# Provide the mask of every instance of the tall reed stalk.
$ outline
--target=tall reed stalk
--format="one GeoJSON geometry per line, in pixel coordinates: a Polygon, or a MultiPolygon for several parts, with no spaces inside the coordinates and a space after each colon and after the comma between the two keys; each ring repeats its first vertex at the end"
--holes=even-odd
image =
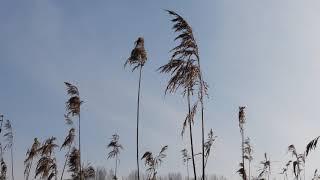
{"type": "Polygon", "coordinates": [[[63,177],[67,163],[68,158],[69,158],[72,145],[74,141],[75,135],[75,129],[73,128],[71,128],[68,133],[68,134],[65,139],[60,149],[61,150],[63,148],[68,148],[68,150],[65,156],[65,160],[64,165],[62,171],[60,180],[64,179],[63,178],[63,177]]]}
{"type": "Polygon", "coordinates": [[[245,107],[241,106],[239,108],[238,119],[240,131],[241,137],[241,149],[242,153],[241,157],[242,161],[240,164],[240,169],[238,171],[240,175],[241,175],[243,180],[247,180],[247,178],[245,166],[245,157],[244,140],[244,132],[245,116],[245,107]]]}
{"type": "Polygon", "coordinates": [[[131,54],[129,58],[127,60],[124,65],[126,67],[127,64],[133,66],[132,71],[139,69],[139,78],[138,85],[137,104],[136,123],[136,154],[137,172],[137,180],[140,180],[139,158],[139,130],[140,110],[140,104],[141,84],[142,74],[142,70],[146,61],[147,61],[147,53],[144,47],[144,38],[140,37],[135,41],[135,46],[131,52],[131,54]]]}
{"type": "Polygon", "coordinates": [[[80,180],[82,180],[82,176],[81,154],[81,121],[80,114],[81,104],[84,102],[80,100],[80,96],[78,88],[74,85],[70,83],[66,82],[65,83],[67,89],[67,93],[69,96],[69,98],[66,103],[66,108],[67,112],[65,116],[67,120],[71,120],[71,117],[78,117],[78,139],[79,161],[80,161],[79,168],[80,180]]]}
{"type": "Polygon", "coordinates": [[[167,10],[168,13],[173,17],[171,20],[173,23],[173,30],[178,33],[177,37],[174,39],[179,41],[179,44],[171,50],[172,54],[169,63],[159,68],[161,73],[170,73],[172,76],[168,83],[166,90],[172,93],[181,88],[183,92],[183,96],[187,95],[188,105],[188,114],[184,124],[184,127],[189,124],[190,138],[190,144],[192,156],[193,169],[194,175],[194,179],[197,179],[196,169],[194,157],[194,152],[192,132],[192,125],[198,102],[201,104],[201,121],[202,143],[202,179],[206,178],[205,177],[205,166],[204,125],[204,103],[203,101],[204,95],[207,95],[207,84],[203,80],[200,65],[200,59],[198,46],[193,34],[192,28],[189,25],[185,19],[175,12],[167,10]],[[191,109],[191,97],[194,93],[195,89],[196,91],[197,97],[194,104],[191,109]]]}

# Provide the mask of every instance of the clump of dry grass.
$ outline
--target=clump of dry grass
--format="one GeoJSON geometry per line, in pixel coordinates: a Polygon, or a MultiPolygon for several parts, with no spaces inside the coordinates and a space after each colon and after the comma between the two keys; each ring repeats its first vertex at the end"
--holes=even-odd
{"type": "Polygon", "coordinates": [[[110,142],[107,147],[111,149],[109,153],[108,152],[108,156],[107,158],[109,159],[114,158],[115,160],[115,164],[114,175],[113,179],[115,180],[118,179],[117,176],[117,171],[118,163],[120,160],[119,161],[120,150],[124,149],[123,148],[123,147],[119,142],[119,138],[121,137],[117,134],[113,134],[110,142]]]}
{"type": "Polygon", "coordinates": [[[289,160],[282,169],[280,173],[281,174],[283,175],[285,180],[288,180],[288,174],[289,166],[291,165],[292,161],[293,160],[289,160]]]}
{"type": "Polygon", "coordinates": [[[271,171],[271,162],[267,157],[267,153],[264,153],[264,157],[265,159],[259,163],[262,165],[262,168],[258,170],[261,172],[259,173],[258,178],[263,178],[264,176],[264,178],[269,180],[269,178],[271,171]]]}
{"type": "Polygon", "coordinates": [[[167,144],[166,146],[163,146],[160,151],[155,157],[152,152],[149,151],[145,152],[141,159],[144,159],[145,161],[145,166],[147,166],[147,171],[146,169],[147,175],[147,179],[150,180],[156,180],[157,170],[163,161],[166,156],[165,152],[168,148],[167,144]]]}
{"type": "Polygon", "coordinates": [[[68,172],[72,173],[71,174],[71,180],[87,179],[94,178],[95,176],[95,172],[94,168],[90,165],[85,166],[82,168],[82,172],[80,172],[80,154],[79,150],[74,147],[73,147],[70,153],[68,160],[68,172]]]}
{"type": "Polygon", "coordinates": [[[305,162],[305,155],[304,153],[300,154],[298,154],[296,149],[294,145],[292,144],[288,146],[288,152],[290,152],[294,158],[292,161],[293,167],[293,171],[294,175],[298,180],[301,175],[302,169],[303,171],[302,167],[304,166],[305,162]]]}

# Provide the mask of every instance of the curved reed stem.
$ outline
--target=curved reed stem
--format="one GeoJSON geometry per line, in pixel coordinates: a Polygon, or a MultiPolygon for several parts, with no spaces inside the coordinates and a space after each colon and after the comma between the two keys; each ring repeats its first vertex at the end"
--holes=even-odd
{"type": "Polygon", "coordinates": [[[137,180],[140,180],[139,162],[139,121],[140,105],[140,99],[141,83],[142,66],[143,65],[140,65],[139,74],[138,92],[137,99],[137,118],[136,135],[136,142],[137,144],[136,149],[136,153],[137,169],[137,180]]]}
{"type": "Polygon", "coordinates": [[[81,160],[81,121],[80,114],[79,112],[78,125],[78,129],[79,127],[78,131],[79,135],[78,134],[79,142],[79,166],[80,174],[79,172],[80,178],[80,180],[82,180],[82,167],[81,163],[82,165],[81,160]]]}
{"type": "MultiPolygon", "coordinates": [[[[196,180],[197,179],[196,170],[194,155],[193,139],[192,130],[192,126],[190,118],[188,121],[189,121],[189,126],[190,136],[191,150],[193,167],[194,175],[194,180],[196,180]]],[[[188,88],[187,100],[188,98],[188,109],[189,117],[191,117],[191,112],[190,97],[190,91],[188,88]]]]}
{"type": "Polygon", "coordinates": [[[67,163],[68,158],[71,150],[71,146],[69,146],[69,149],[67,154],[66,155],[65,161],[62,172],[60,180],[64,179],[63,178],[64,173],[67,163]]]}

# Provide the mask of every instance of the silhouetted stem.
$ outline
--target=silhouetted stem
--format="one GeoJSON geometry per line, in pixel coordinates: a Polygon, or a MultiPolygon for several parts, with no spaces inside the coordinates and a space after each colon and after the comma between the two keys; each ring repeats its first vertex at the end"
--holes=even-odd
{"type": "Polygon", "coordinates": [[[188,89],[188,96],[187,94],[188,98],[187,96],[188,100],[188,110],[189,116],[188,114],[189,118],[188,120],[189,122],[190,138],[191,147],[192,159],[193,166],[194,176],[194,180],[196,180],[197,179],[196,170],[195,162],[194,157],[193,142],[192,130],[191,113],[190,97],[190,89],[188,89]]]}
{"type": "Polygon", "coordinates": [[[59,179],[58,178],[58,174],[57,165],[55,168],[55,180],[59,179]]]}
{"type": "MultiPolygon", "coordinates": [[[[202,172],[203,174],[202,179],[205,180],[205,163],[206,165],[205,161],[204,146],[204,109],[203,100],[202,98],[204,97],[199,97],[201,98],[201,114],[202,130],[202,172]]],[[[201,91],[201,96],[202,96],[202,92],[201,91]]]]}
{"type": "Polygon", "coordinates": [[[117,177],[117,170],[118,160],[118,156],[116,154],[116,158],[115,162],[116,160],[115,165],[115,177],[117,177]]]}
{"type": "Polygon", "coordinates": [[[136,144],[137,142],[136,153],[137,169],[137,180],[140,180],[139,165],[139,119],[140,103],[140,94],[141,82],[142,66],[143,65],[140,65],[139,74],[138,92],[137,101],[137,119],[136,136],[136,144]]]}
{"type": "Polygon", "coordinates": [[[204,104],[203,100],[204,94],[204,83],[202,78],[202,74],[200,62],[200,58],[198,50],[198,47],[196,47],[196,57],[199,69],[199,73],[200,87],[200,94],[201,112],[201,117],[202,135],[202,179],[205,180],[205,163],[204,142],[204,104]]]}
{"type": "Polygon", "coordinates": [[[305,180],[305,172],[306,170],[305,163],[303,163],[304,169],[304,180],[305,180]]]}
{"type": "Polygon", "coordinates": [[[187,174],[188,180],[189,180],[189,166],[188,168],[189,164],[187,159],[187,174]]]}
{"type": "Polygon", "coordinates": [[[12,142],[11,151],[11,172],[12,180],[14,180],[14,167],[13,162],[14,164],[13,157],[13,144],[12,142]]]}
{"type": "Polygon", "coordinates": [[[80,180],[82,180],[82,174],[81,159],[81,136],[80,138],[81,132],[81,123],[80,112],[79,115],[79,120],[78,124],[79,128],[78,126],[79,130],[78,129],[79,134],[78,136],[79,140],[79,166],[80,174],[79,172],[80,178],[80,180]]]}
{"type": "Polygon", "coordinates": [[[243,174],[244,178],[243,176],[244,180],[246,179],[245,163],[244,150],[244,131],[245,130],[241,129],[241,135],[242,143],[241,141],[242,153],[242,161],[243,165],[244,175],[243,174]]]}
{"type": "Polygon", "coordinates": [[[250,180],[251,176],[251,171],[250,173],[251,167],[251,161],[249,159],[249,173],[248,171],[249,175],[249,178],[248,179],[250,180]]]}
{"type": "Polygon", "coordinates": [[[0,115],[1,118],[0,123],[1,121],[0,128],[0,134],[2,132],[3,120],[4,122],[3,117],[3,115],[0,115]]]}

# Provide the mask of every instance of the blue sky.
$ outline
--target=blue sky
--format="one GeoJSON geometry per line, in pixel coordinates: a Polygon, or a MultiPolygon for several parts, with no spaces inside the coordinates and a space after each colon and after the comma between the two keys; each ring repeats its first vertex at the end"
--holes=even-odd
{"type": "MultiPolygon", "coordinates": [[[[240,159],[240,139],[237,121],[237,112],[239,104],[247,106],[247,117],[246,132],[251,138],[254,148],[254,168],[257,169],[264,152],[268,153],[274,163],[272,167],[274,177],[278,177],[280,167],[289,156],[285,153],[288,145],[295,144],[299,151],[303,151],[307,142],[320,134],[318,130],[320,126],[318,109],[320,100],[320,75],[319,50],[320,46],[319,1],[278,0],[258,1],[251,0],[233,1],[229,0],[177,1],[164,0],[160,1],[114,1],[98,0],[94,1],[70,0],[33,1],[3,0],[0,4],[0,110],[8,119],[12,120],[15,131],[15,164],[17,168],[16,178],[22,179],[24,154],[35,137],[43,139],[52,136],[56,136],[60,145],[68,129],[64,123],[65,102],[67,98],[63,81],[69,81],[79,86],[82,98],[85,102],[82,109],[83,160],[98,166],[113,167],[113,162],[106,159],[106,145],[111,135],[116,132],[120,134],[122,143],[125,148],[121,156],[120,173],[125,175],[135,168],[135,121],[137,81],[137,74],[123,69],[123,65],[130,52],[137,37],[143,36],[148,54],[148,61],[143,72],[141,116],[141,151],[158,151],[162,145],[169,144],[168,157],[160,170],[160,174],[175,170],[186,174],[181,158],[180,150],[190,143],[185,138],[182,142],[180,135],[181,126],[186,110],[186,102],[179,94],[163,96],[167,77],[156,72],[157,68],[168,61],[170,49],[175,45],[169,17],[162,9],[174,10],[181,14],[192,26],[199,45],[204,76],[210,87],[210,97],[206,102],[206,119],[207,131],[212,127],[218,138],[213,153],[208,163],[208,172],[224,175],[230,179],[239,179],[236,173],[240,159]]],[[[319,168],[319,149],[307,159],[307,180],[311,176],[315,168],[319,168]]],[[[200,151],[200,124],[198,118],[195,124],[196,151],[200,151]]],[[[57,152],[58,159],[62,161],[64,152],[57,152]]]]}

